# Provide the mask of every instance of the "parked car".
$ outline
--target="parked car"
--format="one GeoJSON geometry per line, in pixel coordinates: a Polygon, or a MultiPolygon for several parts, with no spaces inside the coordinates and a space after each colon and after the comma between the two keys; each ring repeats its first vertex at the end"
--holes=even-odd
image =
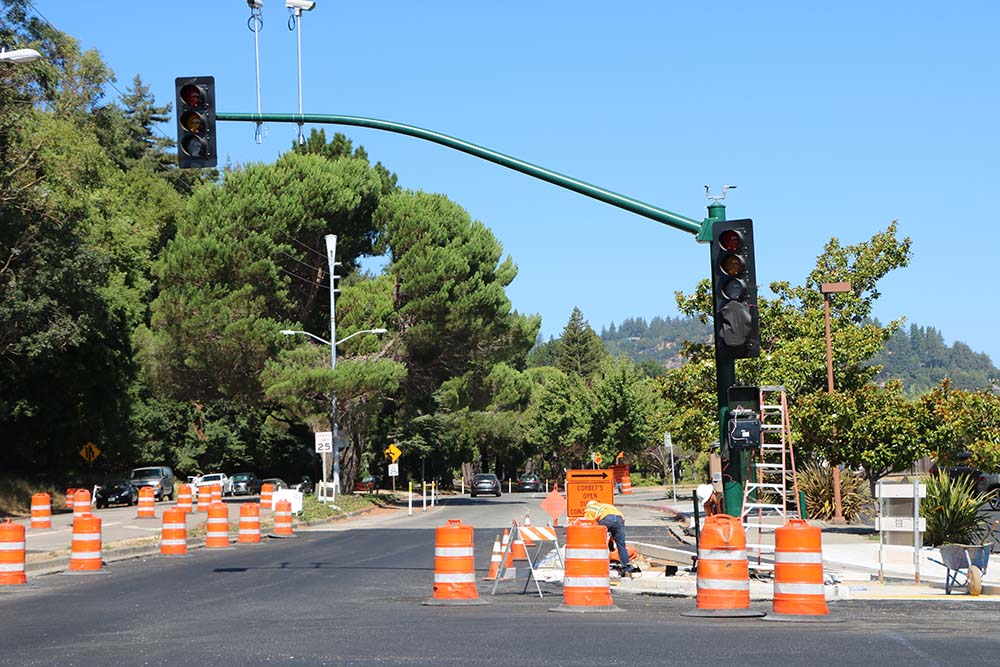
{"type": "Polygon", "coordinates": [[[993,493],[988,501],[990,508],[996,511],[1000,511],[1000,473],[981,473],[978,480],[977,487],[977,491],[981,493],[993,493]]]}
{"type": "Polygon", "coordinates": [[[289,488],[288,484],[285,483],[282,479],[278,478],[269,478],[261,480],[261,485],[267,484],[271,484],[273,488],[272,490],[276,491],[289,488]]]}
{"type": "Polygon", "coordinates": [[[291,489],[298,491],[306,495],[313,493],[314,489],[314,484],[308,476],[303,476],[300,482],[290,485],[291,489]]]}
{"type": "Polygon", "coordinates": [[[193,492],[196,494],[201,487],[215,485],[220,485],[224,496],[233,494],[233,484],[231,479],[224,473],[209,473],[202,476],[194,485],[193,492]]]}
{"type": "MultiPolygon", "coordinates": [[[[958,479],[963,478],[973,480],[974,484],[978,487],[981,475],[981,471],[971,463],[974,455],[970,452],[961,452],[956,456],[957,462],[955,465],[948,466],[944,468],[951,479],[958,479]]],[[[936,462],[930,469],[930,475],[937,475],[939,468],[936,462]]]]}
{"type": "Polygon", "coordinates": [[[154,491],[154,499],[159,500],[171,500],[174,496],[174,474],[171,468],[166,466],[154,466],[133,469],[128,480],[138,489],[145,487],[151,487],[154,491]]]}
{"type": "Polygon", "coordinates": [[[369,475],[364,477],[359,481],[354,484],[354,492],[368,492],[370,493],[381,488],[381,477],[377,475],[369,475]]]}
{"type": "Polygon", "coordinates": [[[254,473],[244,472],[233,474],[230,478],[232,486],[232,495],[256,495],[260,493],[261,481],[254,473]]]}
{"type": "Polygon", "coordinates": [[[478,474],[474,476],[470,489],[470,494],[473,498],[482,493],[489,493],[499,497],[501,496],[501,485],[499,480],[495,474],[478,474]]]}
{"type": "Polygon", "coordinates": [[[127,479],[117,479],[98,485],[94,500],[97,509],[102,509],[111,505],[122,504],[131,506],[137,504],[138,500],[138,489],[127,479]]]}
{"type": "Polygon", "coordinates": [[[541,490],[541,480],[537,475],[531,474],[525,474],[518,477],[516,488],[518,492],[537,492],[541,490]]]}

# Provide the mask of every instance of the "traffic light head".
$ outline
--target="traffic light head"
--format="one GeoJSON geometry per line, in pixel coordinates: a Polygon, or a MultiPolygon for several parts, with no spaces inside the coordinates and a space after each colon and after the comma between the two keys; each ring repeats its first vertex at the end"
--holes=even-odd
{"type": "Polygon", "coordinates": [[[760,354],[759,326],[752,221],[748,220],[720,221],[713,223],[711,252],[715,340],[716,348],[720,356],[733,359],[755,357],[760,354]]]}
{"type": "Polygon", "coordinates": [[[198,168],[215,167],[217,163],[214,77],[183,77],[175,79],[177,130],[177,142],[178,164],[180,168],[198,168]]]}

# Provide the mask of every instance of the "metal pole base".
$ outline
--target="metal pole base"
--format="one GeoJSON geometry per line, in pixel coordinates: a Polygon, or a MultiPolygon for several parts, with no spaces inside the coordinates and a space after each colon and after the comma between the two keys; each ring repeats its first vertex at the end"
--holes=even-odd
{"type": "Polygon", "coordinates": [[[289,535],[273,534],[273,533],[266,536],[270,538],[281,539],[288,539],[300,537],[296,534],[289,535]]]}

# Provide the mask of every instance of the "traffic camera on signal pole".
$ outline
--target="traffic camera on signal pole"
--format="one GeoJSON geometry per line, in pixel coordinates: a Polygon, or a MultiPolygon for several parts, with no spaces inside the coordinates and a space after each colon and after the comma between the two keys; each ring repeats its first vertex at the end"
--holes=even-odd
{"type": "Polygon", "coordinates": [[[217,163],[214,76],[180,77],[175,79],[176,103],[178,167],[183,168],[202,168],[215,167],[217,163]]]}
{"type": "Polygon", "coordinates": [[[712,226],[712,242],[711,251],[714,319],[716,349],[722,357],[733,359],[757,357],[760,352],[759,322],[752,219],[714,222],[712,226]]]}

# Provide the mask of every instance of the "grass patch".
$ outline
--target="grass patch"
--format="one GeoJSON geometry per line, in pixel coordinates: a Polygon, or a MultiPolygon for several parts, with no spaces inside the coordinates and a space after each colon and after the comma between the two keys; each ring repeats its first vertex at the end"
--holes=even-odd
{"type": "Polygon", "coordinates": [[[30,516],[31,497],[34,493],[45,492],[49,493],[54,508],[61,507],[64,500],[64,491],[58,491],[50,484],[38,484],[25,479],[5,476],[0,476],[0,517],[21,517],[30,516]]]}
{"type": "Polygon", "coordinates": [[[339,494],[335,503],[321,503],[317,500],[315,495],[304,496],[302,512],[297,517],[300,521],[307,522],[318,521],[345,515],[373,507],[392,507],[398,498],[390,494],[339,494]]]}

